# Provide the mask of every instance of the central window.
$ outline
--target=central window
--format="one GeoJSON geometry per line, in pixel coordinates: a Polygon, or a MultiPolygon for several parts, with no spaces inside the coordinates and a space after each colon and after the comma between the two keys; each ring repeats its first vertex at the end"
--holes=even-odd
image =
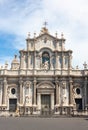
{"type": "Polygon", "coordinates": [[[42,61],[43,65],[47,60],[48,64],[50,64],[50,57],[48,52],[44,52],[42,55],[42,61]]]}

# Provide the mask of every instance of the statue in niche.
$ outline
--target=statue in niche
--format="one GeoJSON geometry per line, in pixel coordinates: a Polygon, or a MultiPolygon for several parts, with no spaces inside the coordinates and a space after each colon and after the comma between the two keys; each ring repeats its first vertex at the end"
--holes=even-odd
{"type": "Polygon", "coordinates": [[[25,97],[25,103],[28,104],[29,102],[29,97],[27,97],[29,96],[25,97]]]}
{"type": "Polygon", "coordinates": [[[50,56],[48,52],[44,52],[42,55],[42,68],[45,68],[43,69],[48,70],[50,66],[49,67],[50,63],[50,56]]]}
{"type": "Polygon", "coordinates": [[[45,61],[43,65],[43,67],[46,71],[47,70],[49,69],[49,65],[48,61],[45,61]]]}
{"type": "Polygon", "coordinates": [[[66,95],[64,95],[63,98],[63,104],[67,103],[66,102],[66,95]]]}

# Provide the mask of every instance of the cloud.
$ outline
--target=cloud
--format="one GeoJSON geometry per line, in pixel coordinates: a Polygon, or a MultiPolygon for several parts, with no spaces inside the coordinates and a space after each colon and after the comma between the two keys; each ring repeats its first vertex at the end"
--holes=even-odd
{"type": "Polygon", "coordinates": [[[27,36],[27,33],[30,32],[32,37],[33,37],[33,34],[36,30],[37,34],[38,34],[40,30],[43,25],[43,23],[46,19],[48,22],[49,33],[50,31],[52,35],[53,34],[57,31],[58,31],[58,36],[59,38],[62,31],[65,35],[66,40],[67,38],[66,44],[66,48],[69,49],[69,48],[73,50],[73,60],[74,64],[79,64],[80,68],[82,63],[83,64],[84,61],[87,61],[87,52],[88,44],[87,46],[88,38],[88,17],[87,19],[88,13],[88,1],[86,0],[62,0],[35,0],[37,1],[31,0],[8,0],[0,0],[0,32],[6,32],[4,33],[15,35],[16,38],[13,40],[12,44],[14,47],[14,49],[20,49],[26,45],[25,40],[27,36]],[[83,53],[84,49],[86,51],[83,53]]]}

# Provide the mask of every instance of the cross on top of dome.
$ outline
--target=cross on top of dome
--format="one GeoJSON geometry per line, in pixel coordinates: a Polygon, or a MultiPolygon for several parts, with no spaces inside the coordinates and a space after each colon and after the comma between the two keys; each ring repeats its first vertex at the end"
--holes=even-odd
{"type": "Polygon", "coordinates": [[[44,24],[45,29],[46,27],[48,24],[49,23],[45,21],[44,24]]]}

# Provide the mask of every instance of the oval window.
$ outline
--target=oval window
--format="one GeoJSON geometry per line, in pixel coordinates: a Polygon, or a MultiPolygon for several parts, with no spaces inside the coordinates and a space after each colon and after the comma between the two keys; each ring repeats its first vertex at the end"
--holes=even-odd
{"type": "Polygon", "coordinates": [[[13,94],[17,93],[16,92],[16,91],[13,87],[11,90],[12,95],[13,94]]]}
{"type": "Polygon", "coordinates": [[[80,94],[80,89],[78,87],[76,90],[77,95],[78,94],[80,94]]]}

